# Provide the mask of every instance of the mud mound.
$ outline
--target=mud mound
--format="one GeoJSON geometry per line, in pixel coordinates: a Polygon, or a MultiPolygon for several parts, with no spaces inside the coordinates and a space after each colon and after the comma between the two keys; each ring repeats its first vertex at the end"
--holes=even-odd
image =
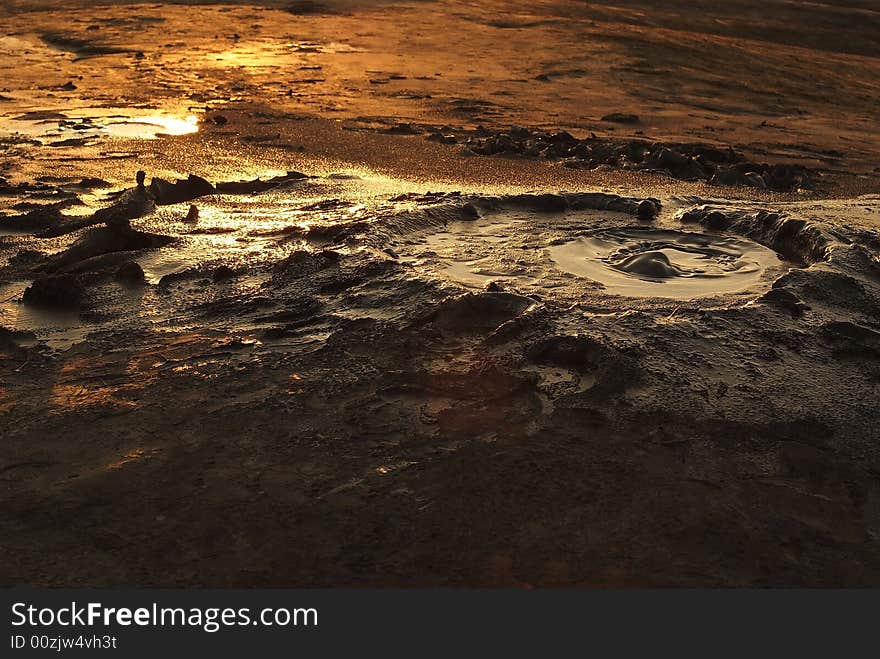
{"type": "Polygon", "coordinates": [[[476,204],[457,196],[458,201],[449,200],[422,208],[389,214],[381,218],[381,222],[356,221],[328,227],[313,226],[306,235],[310,239],[323,239],[333,243],[352,242],[357,241],[378,248],[386,247],[398,238],[426,231],[434,231],[446,227],[449,223],[457,221],[472,221],[480,217],[476,204]]]}
{"type": "Polygon", "coordinates": [[[75,262],[70,265],[63,268],[60,273],[78,274],[91,273],[100,273],[107,274],[112,273],[127,263],[132,263],[130,254],[126,252],[110,252],[75,262]]]}
{"type": "Polygon", "coordinates": [[[595,370],[598,366],[612,358],[613,352],[600,342],[590,337],[558,335],[540,341],[530,346],[526,351],[526,358],[533,362],[543,364],[550,364],[585,372],[595,370]]]}
{"type": "Polygon", "coordinates": [[[26,353],[26,348],[22,345],[25,343],[30,343],[35,340],[35,336],[31,333],[12,330],[0,325],[0,356],[5,355],[17,358],[26,353]]]}
{"type": "Polygon", "coordinates": [[[54,206],[46,208],[36,208],[23,214],[13,215],[7,215],[0,212],[0,228],[8,229],[16,231],[40,231],[45,229],[62,221],[63,215],[60,208],[54,206]]]}
{"type": "Polygon", "coordinates": [[[173,183],[160,178],[153,178],[150,185],[149,190],[158,205],[168,205],[190,201],[203,196],[216,193],[217,189],[209,182],[203,178],[190,174],[187,179],[177,181],[173,183]]]}
{"type": "Polygon", "coordinates": [[[627,197],[614,194],[595,192],[569,192],[560,194],[546,193],[538,194],[530,193],[498,197],[472,197],[473,203],[492,209],[508,207],[521,208],[537,213],[561,213],[567,211],[597,210],[619,212],[637,216],[643,219],[654,219],[661,207],[661,203],[658,199],[650,198],[646,199],[627,197]]]}
{"type": "Polygon", "coordinates": [[[825,324],[822,328],[822,334],[834,347],[834,354],[838,357],[848,357],[860,359],[880,359],[880,332],[862,325],[847,321],[836,321],[825,324]]]}
{"type": "Polygon", "coordinates": [[[314,274],[321,270],[331,267],[339,261],[339,254],[330,250],[325,250],[321,252],[313,252],[305,250],[296,250],[274,267],[273,279],[279,282],[286,281],[314,274]]]}
{"type": "Polygon", "coordinates": [[[317,15],[332,14],[339,13],[337,9],[325,3],[314,0],[296,0],[286,5],[285,11],[295,15],[317,15]]]}
{"type": "Polygon", "coordinates": [[[479,212],[472,203],[443,203],[415,211],[397,214],[382,222],[383,228],[390,233],[397,235],[405,235],[444,226],[450,222],[476,220],[479,216],[479,212]]]}
{"type": "Polygon", "coordinates": [[[102,255],[118,252],[125,252],[162,247],[171,243],[173,239],[167,236],[134,230],[127,226],[107,226],[91,230],[75,242],[71,247],[50,259],[42,269],[47,272],[56,272],[70,268],[76,263],[102,255]]]}
{"type": "Polygon", "coordinates": [[[504,200],[510,205],[524,208],[534,212],[547,213],[557,213],[566,211],[569,207],[569,203],[565,197],[561,195],[551,194],[523,194],[510,197],[504,200]]]}
{"type": "Polygon", "coordinates": [[[73,309],[78,307],[84,299],[85,291],[79,279],[75,275],[66,274],[46,277],[37,279],[24,291],[23,302],[28,305],[55,308],[73,309]]]}
{"type": "MultiPolygon", "coordinates": [[[[829,264],[838,267],[842,270],[861,278],[865,277],[876,282],[880,280],[880,260],[877,255],[878,247],[869,245],[874,254],[863,245],[855,243],[846,245],[837,245],[830,252],[828,260],[829,264]]],[[[861,239],[856,231],[856,240],[861,239]]]]}
{"type": "Polygon", "coordinates": [[[800,317],[809,307],[792,291],[784,286],[780,286],[773,288],[758,299],[757,302],[771,305],[788,312],[794,318],[800,317]]]}
{"type": "Polygon", "coordinates": [[[537,303],[532,298],[501,292],[488,292],[484,293],[470,293],[444,301],[429,315],[428,320],[438,329],[460,332],[481,332],[494,330],[504,323],[515,318],[537,303]]]}
{"type": "Polygon", "coordinates": [[[127,49],[104,43],[95,39],[89,39],[58,32],[46,32],[41,35],[41,39],[48,45],[59,50],[67,51],[74,54],[79,58],[84,58],[129,52],[127,49]]]}
{"type": "Polygon", "coordinates": [[[254,194],[271,190],[288,183],[299,181],[310,177],[300,172],[290,171],[283,175],[264,180],[258,178],[250,181],[238,181],[220,182],[216,184],[216,191],[228,194],[254,194]]]}
{"type": "Polygon", "coordinates": [[[141,266],[136,262],[129,260],[125,260],[116,271],[114,276],[116,281],[129,285],[136,285],[145,283],[145,275],[141,266]]]}
{"type": "Polygon", "coordinates": [[[109,206],[95,211],[91,216],[78,218],[61,215],[52,223],[42,228],[36,235],[41,238],[50,238],[64,235],[99,224],[113,225],[122,228],[126,227],[131,220],[143,217],[152,213],[156,210],[156,201],[152,193],[139,184],[137,187],[125,189],[116,194],[113,203],[109,206]]]}
{"type": "Polygon", "coordinates": [[[827,270],[792,270],[774,283],[774,288],[786,287],[808,302],[820,303],[829,307],[849,310],[875,316],[880,316],[880,301],[877,294],[868,289],[863,282],[846,274],[827,270]]]}

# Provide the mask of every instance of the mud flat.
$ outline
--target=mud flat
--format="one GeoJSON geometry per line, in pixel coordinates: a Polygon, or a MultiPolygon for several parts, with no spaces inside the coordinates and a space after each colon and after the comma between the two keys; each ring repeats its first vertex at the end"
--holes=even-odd
{"type": "Polygon", "coordinates": [[[433,3],[400,6],[393,22],[380,4],[334,3],[304,13],[265,6],[100,8],[85,14],[78,3],[38,10],[13,1],[5,10],[20,28],[0,40],[0,60],[12,77],[0,103],[0,502],[0,583],[41,585],[376,586],[875,586],[880,584],[880,439],[876,406],[880,372],[880,200],[873,162],[879,137],[864,122],[877,80],[872,45],[863,39],[826,41],[823,30],[877,20],[872,8],[820,5],[802,44],[786,30],[787,3],[764,3],[765,21],[743,42],[741,19],[709,25],[670,2],[647,31],[637,1],[572,9],[568,3],[517,4],[500,19],[487,8],[457,5],[455,38],[493,52],[480,72],[466,70],[454,48],[440,48],[433,3]],[[678,98],[661,100],[652,70],[717,53],[735,56],[738,90],[714,78],[714,59],[672,75],[678,98]],[[849,114],[814,88],[838,61],[857,62],[864,73],[837,81],[851,96],[849,114]],[[757,102],[747,83],[759,74],[786,81],[785,94],[757,102]],[[535,63],[511,75],[510,62],[523,43],[535,43],[535,63]],[[442,50],[442,72],[402,64],[442,50]],[[28,67],[13,67],[5,52],[26,52],[28,67]],[[581,54],[584,33],[594,39],[596,57],[581,54]],[[814,77],[790,76],[793,58],[814,77]],[[790,146],[761,150],[785,133],[790,146]],[[794,123],[786,103],[807,108],[794,123]],[[234,34],[215,35],[218,17],[234,34]],[[93,80],[82,66],[104,66],[93,80]]]}
{"type": "MultiPolygon", "coordinates": [[[[660,212],[651,222],[638,219],[640,200],[607,193],[524,194],[444,193],[388,194],[388,180],[318,176],[246,197],[213,194],[171,205],[122,225],[92,226],[54,238],[7,235],[3,319],[3,378],[5,537],[12,538],[5,579],[42,583],[622,585],[649,584],[865,584],[877,582],[880,485],[874,405],[880,370],[880,274],[876,228],[808,219],[799,203],[750,208],[676,198],[651,199],[660,212]],[[47,553],[34,560],[17,543],[41,542],[47,553]]],[[[873,208],[877,198],[823,203],[852,217],[873,208]]]]}

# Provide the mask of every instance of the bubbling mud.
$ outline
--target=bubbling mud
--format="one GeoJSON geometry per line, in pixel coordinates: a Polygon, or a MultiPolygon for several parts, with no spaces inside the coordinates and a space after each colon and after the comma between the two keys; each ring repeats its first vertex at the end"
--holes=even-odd
{"type": "Polygon", "coordinates": [[[624,229],[605,231],[550,247],[550,256],[557,267],[569,273],[602,283],[609,293],[632,297],[662,297],[680,299],[691,299],[750,289],[766,279],[768,271],[777,272],[784,264],[777,253],[752,241],[739,237],[672,231],[633,229],[624,229]]]}

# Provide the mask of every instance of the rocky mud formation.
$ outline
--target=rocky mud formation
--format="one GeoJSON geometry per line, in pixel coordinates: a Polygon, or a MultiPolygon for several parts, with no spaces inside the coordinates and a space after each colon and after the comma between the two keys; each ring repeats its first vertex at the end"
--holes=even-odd
{"type": "MultiPolygon", "coordinates": [[[[640,137],[631,138],[600,136],[591,132],[587,138],[577,138],[566,130],[551,130],[513,126],[507,129],[488,128],[481,125],[475,128],[392,122],[388,127],[381,119],[365,120],[361,123],[351,124],[349,130],[374,130],[395,135],[422,135],[429,141],[447,145],[457,145],[464,156],[493,156],[545,160],[560,163],[567,168],[587,170],[626,170],[662,174],[678,180],[707,183],[713,186],[734,186],[786,193],[817,189],[824,173],[816,169],[793,163],[779,162],[757,162],[730,145],[704,142],[677,143],[640,137]]],[[[638,123],[620,120],[635,116],[614,114],[602,119],[616,123],[638,123]]]]}
{"type": "Polygon", "coordinates": [[[595,169],[603,166],[615,168],[663,173],[677,179],[689,181],[703,181],[720,186],[740,186],[784,192],[790,192],[814,187],[817,173],[799,165],[757,163],[730,147],[723,147],[707,144],[670,144],[642,139],[622,139],[592,136],[585,139],[576,138],[566,131],[551,132],[518,127],[502,131],[493,131],[480,127],[475,132],[462,135],[438,132],[431,133],[427,138],[449,144],[460,143],[467,152],[478,155],[494,155],[542,158],[561,162],[567,167],[582,169],[595,169]]]}

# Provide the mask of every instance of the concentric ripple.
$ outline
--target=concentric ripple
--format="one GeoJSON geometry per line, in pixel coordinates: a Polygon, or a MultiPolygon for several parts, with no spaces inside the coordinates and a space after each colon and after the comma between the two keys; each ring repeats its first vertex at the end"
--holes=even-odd
{"type": "Polygon", "coordinates": [[[619,229],[606,231],[551,247],[549,255],[559,269],[603,284],[608,292],[631,297],[664,297],[680,299],[690,299],[747,290],[764,280],[768,269],[778,269],[784,264],[776,252],[745,238],[688,232],[635,229],[619,229]]]}

